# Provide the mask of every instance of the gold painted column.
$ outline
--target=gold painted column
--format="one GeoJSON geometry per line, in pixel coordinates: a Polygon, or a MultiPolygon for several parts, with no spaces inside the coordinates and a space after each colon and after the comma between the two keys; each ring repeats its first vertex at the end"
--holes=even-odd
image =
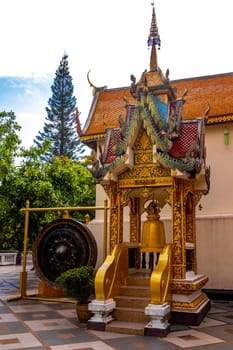
{"type": "Polygon", "coordinates": [[[172,226],[173,246],[172,269],[172,275],[174,279],[184,279],[186,275],[185,241],[186,225],[185,211],[184,198],[184,185],[183,180],[178,179],[174,178],[173,188],[172,209],[172,226]]]}
{"type": "Polygon", "coordinates": [[[112,252],[116,244],[122,243],[123,237],[123,208],[121,204],[121,191],[117,190],[117,185],[115,182],[113,186],[113,183],[111,187],[111,192],[110,219],[110,230],[109,249],[110,253],[112,252]]]}
{"type": "Polygon", "coordinates": [[[170,287],[172,299],[171,306],[171,317],[173,322],[176,323],[191,325],[199,325],[202,320],[208,312],[210,306],[210,302],[206,294],[201,291],[208,279],[205,275],[196,274],[196,244],[195,209],[194,198],[192,194],[193,186],[192,180],[178,179],[175,178],[173,186],[172,207],[173,211],[172,215],[173,219],[173,246],[172,269],[173,275],[170,283],[170,287]]]}
{"type": "Polygon", "coordinates": [[[196,249],[196,221],[195,208],[194,197],[192,193],[188,192],[187,196],[186,205],[186,268],[187,270],[191,270],[197,273],[196,249]]]}
{"type": "Polygon", "coordinates": [[[131,198],[130,201],[130,242],[133,243],[139,243],[140,241],[141,220],[140,209],[140,198],[131,198]]]}
{"type": "Polygon", "coordinates": [[[134,197],[135,198],[130,198],[129,202],[130,212],[130,237],[131,249],[129,249],[129,265],[133,267],[140,268],[141,264],[141,255],[140,251],[139,244],[141,240],[141,223],[140,202],[140,198],[134,197]],[[133,262],[131,262],[131,259],[133,253],[133,262]],[[135,244],[135,247],[132,247],[132,244],[135,244]],[[130,264],[132,263],[133,265],[130,264]]]}

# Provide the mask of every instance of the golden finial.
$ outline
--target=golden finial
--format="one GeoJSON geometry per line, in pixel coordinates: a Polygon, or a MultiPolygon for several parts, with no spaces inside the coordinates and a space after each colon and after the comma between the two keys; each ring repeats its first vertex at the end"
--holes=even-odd
{"type": "Polygon", "coordinates": [[[152,13],[152,19],[151,24],[150,31],[147,42],[149,48],[151,45],[151,54],[150,67],[150,71],[157,71],[158,68],[157,59],[156,47],[157,45],[159,50],[160,48],[161,43],[157,25],[155,10],[154,3],[154,0],[153,1],[153,3],[150,4],[153,6],[152,13]]]}
{"type": "Polygon", "coordinates": [[[97,87],[95,86],[94,85],[90,80],[89,76],[90,70],[89,70],[87,74],[87,78],[88,82],[93,89],[92,94],[93,92],[93,97],[95,95],[97,87]]]}

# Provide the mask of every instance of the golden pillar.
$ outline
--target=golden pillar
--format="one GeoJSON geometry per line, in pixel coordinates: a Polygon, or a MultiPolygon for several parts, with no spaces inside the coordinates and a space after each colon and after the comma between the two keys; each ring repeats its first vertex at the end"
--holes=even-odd
{"type": "Polygon", "coordinates": [[[123,239],[123,207],[121,203],[121,191],[117,188],[117,184],[114,182],[111,183],[110,198],[110,230],[109,249],[110,253],[112,252],[116,244],[122,243],[123,239]]]}
{"type": "Polygon", "coordinates": [[[195,205],[193,199],[193,182],[190,180],[178,179],[174,179],[173,189],[172,204],[173,211],[172,216],[173,243],[172,254],[172,273],[173,273],[170,286],[172,297],[171,310],[173,322],[178,323],[183,323],[191,325],[198,325],[204,317],[208,311],[210,306],[210,302],[205,294],[201,290],[208,280],[208,279],[205,275],[197,274],[196,267],[196,236],[195,213],[195,205]]]}
{"type": "Polygon", "coordinates": [[[186,225],[185,211],[184,198],[184,187],[183,180],[177,179],[174,178],[173,191],[172,206],[173,210],[172,211],[172,221],[173,249],[172,268],[172,272],[173,278],[178,279],[184,279],[186,274],[186,266],[185,247],[186,225]]]}
{"type": "Polygon", "coordinates": [[[193,193],[189,192],[188,192],[187,196],[186,205],[186,271],[191,270],[197,273],[196,248],[196,228],[195,211],[194,198],[193,193]]]}
{"type": "Polygon", "coordinates": [[[141,222],[140,207],[140,198],[134,197],[135,198],[130,198],[129,202],[130,212],[130,242],[133,243],[139,243],[140,241],[141,222]]]}

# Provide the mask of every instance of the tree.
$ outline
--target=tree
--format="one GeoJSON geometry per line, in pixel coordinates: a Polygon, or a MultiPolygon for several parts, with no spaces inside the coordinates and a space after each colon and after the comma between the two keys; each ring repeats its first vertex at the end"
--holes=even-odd
{"type": "MultiPolygon", "coordinates": [[[[30,207],[34,207],[95,206],[95,186],[93,177],[91,173],[84,164],[64,156],[52,158],[51,162],[47,162],[42,161],[42,157],[49,150],[50,142],[46,139],[40,148],[36,147],[31,147],[28,151],[20,146],[21,142],[18,134],[20,127],[13,112],[0,112],[0,228],[0,249],[9,249],[22,250],[23,246],[24,228],[25,215],[19,210],[25,206],[26,200],[30,200],[30,207]],[[19,157],[19,161],[15,164],[15,157],[19,157]]],[[[44,225],[61,216],[60,212],[47,211],[49,212],[34,212],[30,213],[29,231],[29,244],[33,243],[33,238],[38,234],[44,225]]],[[[82,221],[87,211],[74,211],[69,214],[82,221]]],[[[92,218],[94,215],[94,211],[87,212],[92,218]]]]}
{"type": "MultiPolygon", "coordinates": [[[[19,210],[25,206],[26,201],[30,200],[30,207],[38,207],[91,206],[95,206],[95,186],[93,177],[90,171],[81,164],[66,157],[54,157],[50,163],[41,162],[42,150],[32,146],[30,150],[25,150],[22,154],[23,158],[21,164],[14,169],[5,179],[0,188],[0,196],[1,200],[0,213],[0,224],[1,228],[0,235],[0,249],[12,249],[22,250],[23,246],[24,224],[24,215],[19,210]]],[[[30,213],[29,229],[29,248],[32,244],[35,237],[41,230],[45,224],[61,217],[61,212],[48,211],[46,212],[34,212],[30,213]]],[[[87,213],[92,217],[94,216],[93,211],[74,211],[69,214],[82,221],[87,213]]]]}
{"type": "Polygon", "coordinates": [[[16,117],[13,111],[8,112],[2,111],[4,112],[0,112],[0,181],[2,182],[3,180],[10,172],[14,167],[15,156],[17,156],[21,141],[18,135],[18,131],[20,131],[21,127],[16,121],[16,117]]]}
{"type": "MultiPolygon", "coordinates": [[[[5,187],[5,183],[9,180],[14,173],[16,169],[14,162],[16,157],[19,155],[20,145],[21,141],[18,135],[18,132],[21,128],[16,121],[16,117],[13,111],[8,112],[2,111],[4,112],[0,112],[0,222],[6,224],[6,223],[10,226],[12,222],[12,217],[6,217],[6,213],[11,209],[11,205],[8,200],[8,193],[5,187]]],[[[2,232],[2,228],[1,227],[0,236],[0,241],[6,239],[2,232]]],[[[8,232],[5,233],[8,235],[8,232]]]]}
{"type": "Polygon", "coordinates": [[[48,107],[46,107],[47,116],[44,125],[43,132],[40,131],[34,140],[34,142],[38,147],[42,147],[44,140],[50,140],[50,147],[48,152],[43,156],[43,160],[50,162],[53,156],[64,156],[78,160],[80,154],[84,152],[84,146],[81,142],[77,134],[75,114],[76,108],[76,98],[73,94],[74,89],[71,76],[70,76],[68,64],[68,55],[64,54],[55,75],[54,83],[51,87],[52,92],[52,96],[48,101],[48,107]]]}

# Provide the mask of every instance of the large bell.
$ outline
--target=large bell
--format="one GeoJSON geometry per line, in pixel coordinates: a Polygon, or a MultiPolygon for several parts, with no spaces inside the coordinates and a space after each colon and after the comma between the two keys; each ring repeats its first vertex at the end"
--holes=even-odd
{"type": "Polygon", "coordinates": [[[147,217],[147,221],[144,222],[143,227],[142,233],[141,250],[143,252],[161,252],[166,244],[165,235],[164,225],[162,221],[158,220],[160,219],[159,213],[159,209],[156,202],[152,201],[149,205],[146,210],[148,214],[147,217]]]}

